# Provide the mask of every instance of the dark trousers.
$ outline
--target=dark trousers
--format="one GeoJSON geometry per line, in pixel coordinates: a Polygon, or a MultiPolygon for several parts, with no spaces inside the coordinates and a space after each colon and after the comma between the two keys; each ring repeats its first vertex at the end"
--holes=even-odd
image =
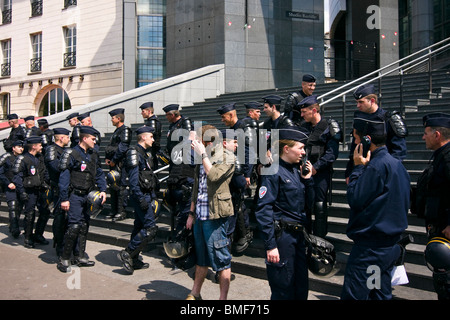
{"type": "Polygon", "coordinates": [[[267,274],[271,291],[271,300],[306,300],[308,296],[309,285],[308,280],[308,272],[305,241],[303,232],[297,232],[284,230],[276,241],[278,250],[280,255],[280,259],[279,263],[270,263],[266,261],[267,274]]]}
{"type": "Polygon", "coordinates": [[[134,225],[129,244],[128,243],[128,248],[132,251],[140,247],[143,242],[147,236],[147,230],[155,225],[155,219],[153,209],[151,203],[152,199],[150,194],[144,194],[145,199],[149,205],[148,211],[143,211],[140,207],[139,203],[139,199],[136,199],[134,195],[130,198],[134,209],[135,215],[134,225]]]}

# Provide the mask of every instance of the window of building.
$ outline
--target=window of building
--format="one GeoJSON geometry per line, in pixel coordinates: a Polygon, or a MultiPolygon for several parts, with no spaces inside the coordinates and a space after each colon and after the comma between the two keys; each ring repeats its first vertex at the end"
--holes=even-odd
{"type": "Polygon", "coordinates": [[[137,54],[138,66],[137,83],[138,87],[164,79],[166,71],[166,37],[165,30],[166,20],[165,16],[166,12],[166,0],[137,0],[137,54]]]}
{"type": "Polygon", "coordinates": [[[43,13],[43,0],[31,0],[31,15],[32,17],[41,16],[43,13]]]}
{"type": "Polygon", "coordinates": [[[1,8],[2,10],[2,24],[8,24],[12,22],[12,0],[3,0],[3,4],[1,8]]]}
{"type": "Polygon", "coordinates": [[[39,109],[39,116],[48,116],[60,112],[71,109],[71,103],[69,98],[66,92],[61,88],[56,88],[51,90],[46,94],[41,102],[39,109]]]}
{"type": "Polygon", "coordinates": [[[10,94],[8,93],[4,93],[0,95],[0,99],[2,110],[1,108],[2,115],[1,113],[0,117],[2,120],[6,120],[7,119],[7,115],[10,114],[10,94]]]}
{"type": "Polygon", "coordinates": [[[64,67],[72,67],[76,66],[76,39],[76,26],[72,26],[68,27],[64,27],[63,29],[65,45],[64,62],[64,67]]]}
{"type": "Polygon", "coordinates": [[[77,0],[64,0],[64,8],[67,8],[71,6],[76,6],[77,4],[77,0]]]}
{"type": "Polygon", "coordinates": [[[433,0],[434,24],[434,43],[441,41],[450,36],[450,1],[442,0],[433,0]]]}
{"type": "Polygon", "coordinates": [[[41,71],[42,49],[42,33],[36,33],[38,34],[33,34],[30,36],[32,51],[32,56],[30,62],[30,72],[37,72],[41,71]]]}
{"type": "Polygon", "coordinates": [[[1,40],[2,57],[1,72],[1,76],[3,77],[12,75],[11,74],[11,39],[2,41],[1,40]]]}

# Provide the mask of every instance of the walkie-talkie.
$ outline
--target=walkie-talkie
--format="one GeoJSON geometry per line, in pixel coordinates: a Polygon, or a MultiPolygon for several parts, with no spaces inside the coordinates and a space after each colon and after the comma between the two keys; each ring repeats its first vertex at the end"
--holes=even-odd
{"type": "Polygon", "coordinates": [[[308,161],[308,157],[306,154],[305,156],[302,160],[302,166],[301,175],[304,176],[308,175],[310,171],[306,166],[306,162],[308,161]]]}

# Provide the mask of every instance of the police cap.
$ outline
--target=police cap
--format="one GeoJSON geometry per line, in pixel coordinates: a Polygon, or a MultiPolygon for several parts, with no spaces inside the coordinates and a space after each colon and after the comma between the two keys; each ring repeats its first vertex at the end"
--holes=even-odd
{"type": "Polygon", "coordinates": [[[178,110],[179,106],[178,104],[170,104],[166,106],[163,109],[163,111],[167,113],[167,112],[174,111],[178,110]]]}
{"type": "Polygon", "coordinates": [[[300,101],[297,105],[300,109],[306,108],[313,105],[318,104],[319,104],[319,102],[316,95],[311,95],[313,96],[309,96],[300,101]]]}
{"type": "Polygon", "coordinates": [[[305,74],[304,76],[303,74],[302,81],[305,82],[312,83],[316,82],[316,77],[311,74],[305,74]]]}
{"type": "Polygon", "coordinates": [[[277,95],[269,95],[262,98],[265,104],[266,103],[267,103],[271,105],[279,105],[283,99],[283,98],[277,95]]]}
{"type": "Polygon", "coordinates": [[[10,114],[8,115],[7,116],[7,120],[12,120],[17,119],[19,118],[17,114],[10,114]]]}
{"type": "Polygon", "coordinates": [[[35,118],[34,116],[28,116],[24,118],[24,122],[25,121],[33,120],[34,122],[35,118]]]}
{"type": "Polygon", "coordinates": [[[109,115],[112,117],[119,114],[124,114],[125,110],[126,109],[120,108],[116,108],[118,109],[115,109],[109,112],[109,115]]]}
{"type": "Polygon", "coordinates": [[[142,110],[152,107],[153,107],[153,102],[145,102],[147,103],[143,103],[139,108],[142,110]]]}
{"type": "Polygon", "coordinates": [[[68,129],[64,128],[54,128],[53,131],[55,135],[69,135],[70,133],[70,131],[68,129]]]}
{"type": "Polygon", "coordinates": [[[80,133],[83,134],[87,134],[95,136],[99,134],[99,133],[95,128],[88,126],[80,126],[80,133]]]}
{"type": "Polygon", "coordinates": [[[353,128],[359,132],[364,135],[369,135],[382,136],[386,134],[385,121],[381,119],[379,115],[366,113],[358,110],[359,111],[355,111],[354,115],[353,128]]]}
{"type": "Polygon", "coordinates": [[[153,127],[147,126],[143,126],[135,130],[136,134],[137,135],[148,132],[149,133],[153,133],[155,131],[153,127]]]}
{"type": "Polygon", "coordinates": [[[373,84],[367,84],[359,87],[354,91],[353,95],[356,100],[362,99],[363,98],[371,94],[375,94],[375,88],[373,84]]]}
{"type": "Polygon", "coordinates": [[[292,140],[297,141],[302,143],[306,143],[308,136],[301,128],[293,126],[285,128],[279,130],[279,139],[282,140],[292,140]]]}
{"type": "Polygon", "coordinates": [[[236,109],[235,106],[236,104],[234,102],[225,105],[221,107],[216,110],[220,115],[222,115],[228,112],[236,109]]]}
{"type": "Polygon", "coordinates": [[[85,112],[87,113],[79,114],[77,117],[80,122],[81,121],[86,118],[90,117],[90,112],[85,112]]]}
{"type": "Polygon", "coordinates": [[[244,103],[244,105],[247,110],[250,109],[260,109],[262,106],[262,104],[258,102],[247,102],[249,103],[244,103]]]}
{"type": "Polygon", "coordinates": [[[427,115],[423,117],[423,123],[424,127],[441,127],[450,128],[450,114],[444,113],[433,113],[427,115]]]}
{"type": "Polygon", "coordinates": [[[48,121],[46,119],[40,118],[42,119],[38,119],[37,122],[39,126],[42,126],[48,124],[48,121]]]}
{"type": "Polygon", "coordinates": [[[17,140],[12,143],[12,147],[21,146],[25,145],[23,144],[25,143],[21,140],[17,140]]]}
{"type": "Polygon", "coordinates": [[[39,136],[33,136],[26,138],[25,143],[28,144],[33,144],[42,143],[42,138],[39,136]]]}
{"type": "Polygon", "coordinates": [[[79,116],[79,113],[77,112],[76,112],[69,114],[66,118],[66,120],[70,120],[71,119],[79,116]]]}

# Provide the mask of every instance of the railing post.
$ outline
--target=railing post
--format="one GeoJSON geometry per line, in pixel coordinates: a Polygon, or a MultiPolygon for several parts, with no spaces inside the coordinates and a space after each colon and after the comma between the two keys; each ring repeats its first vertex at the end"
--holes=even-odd
{"type": "Polygon", "coordinates": [[[343,143],[344,150],[347,150],[347,143],[346,139],[347,135],[346,120],[346,104],[345,99],[346,101],[346,95],[343,95],[342,98],[342,114],[343,132],[344,136],[343,143]]]}
{"type": "Polygon", "coordinates": [[[400,69],[400,113],[401,113],[404,118],[405,116],[405,112],[403,102],[403,90],[404,80],[403,73],[403,69],[404,68],[400,69]]]}
{"type": "Polygon", "coordinates": [[[429,85],[429,97],[431,97],[432,91],[432,63],[431,59],[432,57],[431,53],[431,49],[428,50],[429,54],[428,63],[428,67],[429,85]]]}
{"type": "Polygon", "coordinates": [[[381,89],[382,82],[381,71],[378,73],[379,77],[378,81],[379,93],[378,104],[381,108],[382,102],[382,87],[381,89]]]}

